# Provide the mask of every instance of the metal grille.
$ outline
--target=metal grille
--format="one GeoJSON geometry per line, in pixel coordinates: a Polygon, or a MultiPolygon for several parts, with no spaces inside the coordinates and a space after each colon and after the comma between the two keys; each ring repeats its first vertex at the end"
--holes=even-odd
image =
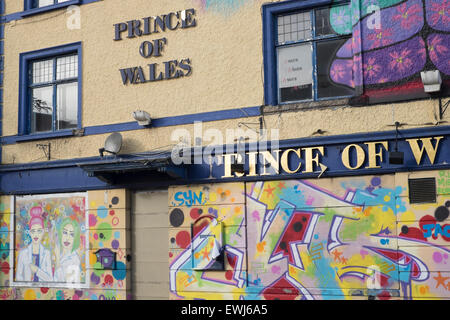
{"type": "Polygon", "coordinates": [[[409,200],[411,204],[416,203],[436,203],[436,183],[435,178],[420,178],[416,179],[408,179],[409,191],[409,200]]]}

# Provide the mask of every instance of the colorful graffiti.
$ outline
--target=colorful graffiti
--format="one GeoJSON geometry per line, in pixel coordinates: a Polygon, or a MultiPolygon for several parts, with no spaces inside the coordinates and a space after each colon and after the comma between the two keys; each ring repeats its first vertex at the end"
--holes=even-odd
{"type": "Polygon", "coordinates": [[[53,284],[81,286],[87,284],[86,272],[89,267],[86,254],[89,249],[87,241],[86,214],[86,198],[84,194],[16,197],[15,218],[14,224],[15,232],[15,250],[16,256],[13,281],[13,285],[30,285],[38,283],[47,286],[53,286],[53,284]]]}
{"type": "MultiPolygon", "coordinates": [[[[363,87],[387,88],[393,84],[409,84],[410,89],[420,87],[420,77],[419,72],[425,69],[437,69],[441,71],[444,80],[450,77],[450,50],[449,46],[450,36],[450,2],[446,0],[410,0],[406,1],[396,0],[372,0],[366,1],[352,0],[347,10],[343,12],[347,20],[352,22],[352,36],[336,53],[336,57],[330,68],[330,77],[334,82],[352,87],[363,87]]],[[[332,24],[338,34],[342,31],[340,27],[332,24]]],[[[399,87],[393,91],[409,90],[405,87],[399,87]]],[[[366,90],[366,94],[373,91],[366,90]]]]}
{"type": "Polygon", "coordinates": [[[230,14],[235,12],[248,2],[253,0],[194,0],[195,4],[200,7],[201,11],[211,11],[220,13],[225,14],[230,14]]]}
{"type": "Polygon", "coordinates": [[[47,195],[28,197],[16,197],[15,208],[11,206],[11,201],[14,197],[5,196],[0,198],[1,238],[0,300],[122,300],[131,298],[129,285],[127,280],[129,267],[129,244],[127,231],[129,216],[125,189],[105,191],[101,190],[78,194],[47,195]],[[33,259],[33,242],[38,252],[39,256],[33,259]],[[15,248],[10,248],[9,243],[15,243],[15,248]],[[9,258],[15,257],[14,262],[9,258]],[[25,250],[31,251],[24,254],[25,250]]]}
{"type": "MultiPolygon", "coordinates": [[[[450,202],[447,195],[439,195],[437,204],[409,204],[405,186],[395,186],[395,175],[370,177],[344,178],[320,180],[294,180],[259,182],[243,184],[226,184],[208,187],[237,193],[245,188],[245,209],[234,215],[229,199],[214,206],[217,219],[223,222],[225,232],[224,247],[226,258],[224,271],[194,270],[192,266],[192,248],[202,230],[192,238],[188,227],[195,220],[188,216],[194,212],[196,217],[212,207],[172,208],[187,218],[183,223],[185,228],[173,227],[170,232],[170,287],[172,299],[388,299],[450,299],[450,272],[448,226],[450,202]],[[182,232],[186,232],[186,240],[181,247],[176,238],[182,232]]],[[[202,189],[198,186],[191,189],[202,189]]]]}

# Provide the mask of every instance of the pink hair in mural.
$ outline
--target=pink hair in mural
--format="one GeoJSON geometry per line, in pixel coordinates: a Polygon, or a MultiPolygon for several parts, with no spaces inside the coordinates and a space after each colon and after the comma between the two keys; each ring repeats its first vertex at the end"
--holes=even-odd
{"type": "Polygon", "coordinates": [[[38,224],[43,228],[44,228],[44,221],[42,217],[42,213],[43,211],[41,207],[37,206],[30,209],[30,215],[31,216],[29,224],[30,230],[33,225],[38,224]]]}

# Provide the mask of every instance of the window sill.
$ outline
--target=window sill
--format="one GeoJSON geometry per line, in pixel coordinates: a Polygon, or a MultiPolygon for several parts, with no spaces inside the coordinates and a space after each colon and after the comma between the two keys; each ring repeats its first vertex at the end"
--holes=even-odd
{"type": "Polygon", "coordinates": [[[317,101],[296,102],[279,104],[274,106],[264,106],[264,113],[267,114],[285,112],[293,111],[306,110],[305,111],[317,108],[324,108],[345,106],[349,106],[351,99],[349,98],[340,98],[338,99],[333,99],[317,101]]]}
{"type": "Polygon", "coordinates": [[[62,131],[52,132],[40,133],[25,135],[20,136],[16,136],[15,141],[16,143],[25,142],[39,140],[57,138],[75,136],[75,130],[64,130],[62,131]]]}
{"type": "Polygon", "coordinates": [[[70,1],[42,7],[24,10],[21,14],[22,17],[26,17],[34,15],[51,11],[67,7],[71,5],[79,5],[81,1],[82,0],[70,0],[70,1]]]}

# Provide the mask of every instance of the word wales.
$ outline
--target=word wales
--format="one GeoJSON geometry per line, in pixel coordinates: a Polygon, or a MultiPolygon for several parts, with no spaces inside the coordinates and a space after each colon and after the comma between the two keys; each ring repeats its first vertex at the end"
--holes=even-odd
{"type": "MultiPolygon", "coordinates": [[[[125,22],[114,24],[114,41],[121,41],[125,37],[129,39],[151,35],[159,35],[164,32],[195,27],[197,23],[194,9],[187,9],[182,11],[174,12],[158,16],[147,17],[140,20],[132,20],[125,22]]],[[[192,72],[191,62],[189,58],[182,58],[184,59],[166,61],[162,63],[150,63],[143,67],[139,66],[120,69],[123,84],[135,84],[172,79],[189,76],[192,72]]],[[[156,39],[143,41],[139,47],[139,53],[143,58],[160,57],[168,44],[167,37],[159,37],[156,39]]]]}

